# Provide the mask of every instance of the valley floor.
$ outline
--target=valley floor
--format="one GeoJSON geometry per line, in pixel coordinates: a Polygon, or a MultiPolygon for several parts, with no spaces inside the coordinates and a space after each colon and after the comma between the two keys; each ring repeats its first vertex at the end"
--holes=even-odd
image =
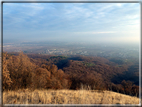
{"type": "Polygon", "coordinates": [[[35,90],[33,91],[26,89],[22,90],[14,91],[4,91],[3,94],[3,104],[139,104],[139,98],[126,95],[114,92],[109,91],[105,91],[89,90],[35,90]]]}

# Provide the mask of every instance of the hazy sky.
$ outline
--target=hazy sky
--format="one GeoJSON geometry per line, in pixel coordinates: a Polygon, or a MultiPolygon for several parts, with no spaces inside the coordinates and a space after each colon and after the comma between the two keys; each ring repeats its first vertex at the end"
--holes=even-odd
{"type": "Polygon", "coordinates": [[[70,41],[74,41],[97,42],[102,42],[106,41],[111,42],[140,42],[140,4],[138,3],[3,3],[3,34],[4,42],[16,40],[14,41],[38,41],[43,40],[70,41]]]}

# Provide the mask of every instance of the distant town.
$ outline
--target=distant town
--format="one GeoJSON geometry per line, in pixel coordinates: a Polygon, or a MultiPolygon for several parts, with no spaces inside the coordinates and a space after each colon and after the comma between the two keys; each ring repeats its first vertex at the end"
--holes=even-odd
{"type": "Polygon", "coordinates": [[[33,53],[40,54],[57,55],[63,55],[67,56],[72,55],[80,55],[89,56],[93,56],[106,57],[104,58],[111,57],[129,58],[131,57],[138,58],[139,58],[139,46],[137,45],[130,45],[126,44],[126,45],[121,44],[115,45],[107,44],[81,44],[61,43],[54,43],[50,42],[44,43],[41,42],[37,43],[33,42],[35,43],[30,42],[32,43],[28,43],[12,44],[4,44],[3,46],[3,50],[9,52],[16,52],[23,51],[25,53],[33,53]]]}

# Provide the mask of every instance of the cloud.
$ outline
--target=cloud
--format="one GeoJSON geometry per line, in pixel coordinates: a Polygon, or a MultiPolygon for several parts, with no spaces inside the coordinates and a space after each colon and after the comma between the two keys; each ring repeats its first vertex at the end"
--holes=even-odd
{"type": "Polygon", "coordinates": [[[88,34],[102,34],[113,33],[117,33],[114,31],[103,31],[99,32],[73,32],[76,34],[81,34],[79,35],[88,34]]]}
{"type": "MultiPolygon", "coordinates": [[[[33,38],[34,39],[40,38],[41,36],[46,37],[46,35],[52,35],[52,36],[60,34],[61,35],[75,35],[76,33],[76,36],[83,35],[87,35],[83,37],[85,37],[88,35],[92,36],[90,35],[105,35],[103,36],[110,35],[110,34],[115,36],[114,37],[119,35],[123,32],[126,32],[122,34],[126,36],[128,36],[131,29],[131,32],[138,34],[140,26],[139,27],[140,13],[140,5],[137,3],[5,3],[3,9],[3,14],[4,18],[3,22],[4,28],[4,36],[8,38],[12,38],[9,35],[11,34],[15,38],[21,34],[22,35],[30,35],[28,34],[34,35],[33,38]],[[61,33],[56,33],[58,32],[63,32],[61,33]],[[11,33],[6,33],[9,32],[11,33]]],[[[28,36],[24,37],[28,39],[28,36]]]]}

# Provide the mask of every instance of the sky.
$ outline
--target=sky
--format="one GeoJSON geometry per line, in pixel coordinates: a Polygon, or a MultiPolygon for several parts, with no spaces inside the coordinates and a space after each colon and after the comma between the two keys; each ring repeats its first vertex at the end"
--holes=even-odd
{"type": "Polygon", "coordinates": [[[119,42],[117,43],[126,42],[140,42],[140,4],[138,3],[3,3],[3,43],[9,42],[13,42],[20,41],[20,42],[27,41],[52,41],[85,42],[91,43],[92,42],[119,42]]]}

